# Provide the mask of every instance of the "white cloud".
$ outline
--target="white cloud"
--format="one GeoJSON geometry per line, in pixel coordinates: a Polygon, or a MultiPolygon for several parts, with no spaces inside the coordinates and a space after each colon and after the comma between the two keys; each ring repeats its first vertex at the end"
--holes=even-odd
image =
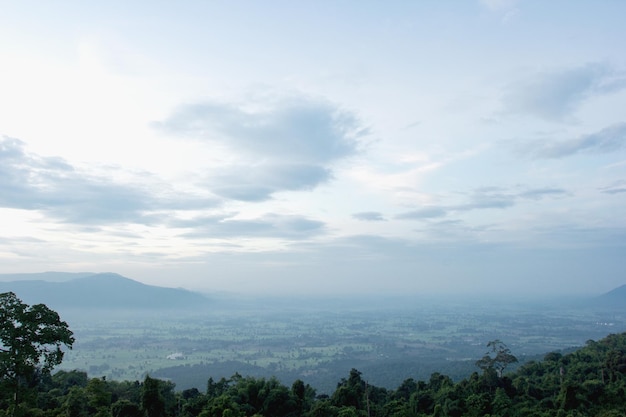
{"type": "Polygon", "coordinates": [[[331,180],[331,170],[319,165],[278,163],[264,163],[253,165],[232,165],[221,169],[212,175],[206,182],[206,186],[214,193],[224,198],[245,201],[261,201],[269,199],[274,193],[282,191],[296,191],[311,190],[318,185],[331,180]]]}
{"type": "Polygon", "coordinates": [[[582,66],[553,71],[549,71],[534,73],[514,84],[510,85],[502,100],[505,113],[529,115],[550,121],[563,121],[580,107],[583,102],[595,95],[600,95],[618,91],[626,87],[625,78],[605,64],[597,63],[590,63],[582,66]]]}
{"type": "Polygon", "coordinates": [[[145,224],[152,224],[161,222],[160,215],[155,213],[164,210],[187,210],[199,207],[214,207],[220,203],[216,198],[179,194],[167,196],[162,185],[158,190],[149,186],[153,179],[145,175],[136,179],[136,183],[118,182],[107,177],[95,176],[88,172],[75,168],[61,158],[55,157],[43,157],[27,152],[22,141],[12,138],[4,137],[0,142],[0,190],[0,207],[39,211],[61,222],[77,224],[136,223],[145,224]]]}
{"type": "Polygon", "coordinates": [[[361,125],[356,116],[325,101],[301,97],[291,97],[254,109],[227,104],[211,102],[182,106],[164,121],[153,123],[156,128],[172,137],[197,140],[219,148],[232,157],[216,170],[207,169],[208,179],[202,184],[214,193],[225,198],[244,201],[262,201],[272,198],[275,193],[282,191],[298,191],[311,190],[332,178],[332,168],[337,161],[356,154],[359,150],[359,139],[368,132],[361,125]]]}
{"type": "Polygon", "coordinates": [[[202,217],[194,220],[181,222],[173,222],[172,226],[184,226],[191,229],[181,235],[187,238],[227,238],[231,239],[245,237],[277,238],[286,239],[304,239],[324,233],[324,223],[319,221],[296,215],[267,214],[260,217],[247,219],[227,218],[217,219],[213,217],[202,217]]]}
{"type": "Polygon", "coordinates": [[[382,213],[376,212],[358,212],[360,213],[355,213],[353,214],[353,218],[363,221],[385,221],[385,219],[382,213]]]}
{"type": "Polygon", "coordinates": [[[208,102],[182,106],[164,121],[155,123],[156,127],[169,134],[176,136],[216,143],[249,157],[258,159],[284,162],[287,158],[292,162],[325,164],[356,153],[358,149],[358,138],[368,132],[360,125],[356,116],[325,101],[315,100],[305,97],[297,97],[279,101],[270,107],[253,110],[228,104],[208,102]]]}
{"type": "Polygon", "coordinates": [[[534,141],[524,144],[523,148],[521,149],[522,153],[530,155],[536,158],[561,158],[579,154],[598,154],[615,152],[626,147],[626,123],[618,123],[593,133],[581,135],[575,138],[562,140],[550,140],[534,141]]]}
{"type": "Polygon", "coordinates": [[[520,187],[511,187],[511,189],[507,189],[499,187],[483,187],[473,191],[464,197],[464,201],[442,205],[423,205],[413,210],[404,212],[396,215],[396,219],[405,220],[424,220],[448,217],[452,215],[459,215],[471,211],[480,210],[503,209],[512,208],[522,200],[532,200],[537,201],[551,197],[560,197],[568,194],[564,189],[553,187],[531,188],[517,189],[520,187]]]}

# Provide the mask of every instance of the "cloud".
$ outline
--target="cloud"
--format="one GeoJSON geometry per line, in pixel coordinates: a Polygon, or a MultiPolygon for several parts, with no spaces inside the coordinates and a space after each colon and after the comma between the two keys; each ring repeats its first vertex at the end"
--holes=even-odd
{"type": "Polygon", "coordinates": [[[521,149],[522,153],[528,154],[536,158],[560,158],[578,154],[608,153],[622,149],[626,144],[626,123],[619,123],[590,134],[582,135],[575,139],[548,141],[535,141],[528,143],[521,149]]]}
{"type": "Polygon", "coordinates": [[[397,219],[427,219],[431,218],[442,217],[446,215],[447,213],[446,209],[439,207],[432,206],[430,207],[425,207],[415,210],[403,213],[396,216],[397,219]]]}
{"type": "Polygon", "coordinates": [[[217,200],[178,194],[172,197],[158,196],[151,188],[130,184],[117,183],[107,178],[92,175],[76,168],[59,158],[41,157],[24,151],[24,143],[14,138],[3,137],[0,141],[0,207],[39,211],[63,222],[81,224],[112,223],[133,223],[150,224],[160,221],[160,217],[150,212],[168,209],[187,209],[191,207],[217,205],[217,200]]]}
{"type": "Polygon", "coordinates": [[[355,115],[326,101],[302,97],[295,97],[274,102],[271,106],[255,109],[217,102],[207,102],[181,106],[168,119],[152,124],[158,129],[170,135],[182,138],[199,140],[228,151],[232,155],[230,165],[220,169],[219,173],[209,175],[210,179],[202,185],[216,194],[229,199],[248,201],[260,201],[270,199],[276,192],[310,190],[332,178],[332,166],[337,161],[357,153],[359,149],[359,139],[367,133],[355,115]]]}
{"type": "Polygon", "coordinates": [[[552,121],[559,121],[574,111],[587,99],[593,95],[605,94],[617,91],[626,87],[626,76],[613,70],[605,64],[592,63],[582,66],[559,71],[536,73],[518,83],[511,85],[504,95],[503,104],[505,112],[510,113],[529,115],[552,121]]]}
{"type": "Polygon", "coordinates": [[[622,193],[626,193],[626,186],[619,188],[614,188],[603,190],[602,192],[609,194],[615,194],[622,193]]]}
{"type": "Polygon", "coordinates": [[[355,116],[347,111],[343,111],[328,102],[301,97],[280,101],[271,108],[253,111],[228,104],[208,102],[183,106],[165,121],[153,124],[158,128],[166,132],[184,137],[219,143],[239,153],[250,155],[255,158],[304,163],[325,163],[354,154],[358,147],[357,138],[366,133],[355,116]]]}
{"type": "Polygon", "coordinates": [[[612,184],[608,186],[601,188],[600,191],[607,194],[617,194],[626,193],[626,180],[620,180],[616,181],[612,184]]]}
{"type": "Polygon", "coordinates": [[[192,230],[182,234],[183,237],[192,238],[220,238],[243,237],[283,238],[294,239],[302,239],[321,234],[325,231],[325,224],[320,221],[309,219],[303,216],[293,215],[267,214],[258,218],[248,219],[237,219],[215,216],[201,217],[195,220],[177,221],[172,222],[170,226],[188,228],[192,230]]]}
{"type": "Polygon", "coordinates": [[[384,217],[381,213],[377,212],[358,212],[360,213],[355,213],[351,216],[355,219],[363,221],[385,221],[384,217]]]}
{"type": "Polygon", "coordinates": [[[548,197],[553,197],[565,195],[567,191],[563,189],[551,187],[528,189],[524,191],[511,191],[498,187],[484,187],[475,190],[468,196],[467,201],[460,204],[422,207],[418,209],[399,214],[394,218],[405,220],[414,220],[433,219],[445,217],[453,213],[459,213],[476,210],[493,209],[505,209],[515,206],[520,199],[541,200],[548,197]]]}
{"type": "Polygon", "coordinates": [[[484,190],[481,189],[474,192],[468,203],[467,203],[452,207],[456,211],[466,211],[480,209],[502,209],[512,207],[515,203],[516,196],[497,191],[494,191],[490,189],[484,190]]]}
{"type": "Polygon", "coordinates": [[[260,201],[269,199],[273,193],[281,191],[296,191],[313,189],[317,185],[328,181],[331,177],[330,169],[317,165],[280,163],[274,164],[261,164],[254,166],[233,166],[211,178],[211,183],[222,184],[226,185],[211,188],[212,192],[222,197],[236,200],[249,201],[260,201]]]}
{"type": "Polygon", "coordinates": [[[566,190],[559,188],[549,187],[528,189],[524,191],[508,191],[505,189],[497,187],[484,187],[474,191],[470,197],[469,202],[451,207],[452,210],[459,211],[465,211],[481,209],[505,209],[513,206],[521,199],[541,200],[547,197],[552,197],[561,196],[567,194],[566,190]]]}
{"type": "Polygon", "coordinates": [[[538,189],[534,189],[524,192],[520,193],[518,196],[521,198],[531,199],[535,200],[539,200],[547,196],[557,196],[567,194],[565,190],[557,188],[542,188],[538,189]]]}

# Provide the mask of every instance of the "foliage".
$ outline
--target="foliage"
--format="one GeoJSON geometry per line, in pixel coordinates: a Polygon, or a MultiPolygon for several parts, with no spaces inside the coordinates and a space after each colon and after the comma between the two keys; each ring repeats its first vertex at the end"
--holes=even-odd
{"type": "Polygon", "coordinates": [[[61,346],[72,347],[74,340],[73,335],[66,322],[60,320],[59,314],[42,304],[30,306],[24,303],[12,292],[0,293],[0,381],[14,394],[13,414],[17,413],[19,404],[21,400],[20,391],[22,387],[28,388],[36,384],[38,379],[43,375],[49,374],[53,367],[61,363],[64,355],[61,346]]]}
{"type": "MultiPolygon", "coordinates": [[[[288,387],[275,378],[258,378],[236,374],[216,381],[209,377],[205,392],[195,388],[177,392],[173,383],[146,376],[143,382],[110,381],[100,378],[89,379],[83,371],[60,372],[42,377],[37,387],[37,395],[30,398],[25,406],[28,415],[40,416],[187,417],[375,417],[488,416],[515,417],[519,416],[562,417],[588,415],[610,417],[624,416],[626,408],[626,333],[610,336],[597,342],[589,341],[586,346],[568,354],[553,352],[546,354],[543,361],[525,363],[514,372],[502,373],[512,358],[497,354],[513,355],[502,343],[490,344],[490,361],[481,373],[475,372],[467,378],[456,383],[448,376],[434,372],[427,381],[405,380],[394,390],[376,387],[368,383],[360,371],[351,368],[347,377],[340,380],[332,394],[316,396],[314,388],[298,379],[288,387]]],[[[0,417],[7,403],[0,403],[0,417]]],[[[1,402],[7,398],[0,395],[1,402]]]]}
{"type": "Polygon", "coordinates": [[[502,342],[496,339],[487,343],[488,350],[482,358],[476,362],[477,366],[487,373],[495,369],[496,374],[500,377],[508,365],[518,362],[518,359],[513,355],[508,347],[502,342]]]}

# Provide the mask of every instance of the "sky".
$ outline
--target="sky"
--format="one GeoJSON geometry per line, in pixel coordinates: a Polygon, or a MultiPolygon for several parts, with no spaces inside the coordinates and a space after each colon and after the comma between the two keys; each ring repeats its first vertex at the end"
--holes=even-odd
{"type": "Polygon", "coordinates": [[[626,283],[626,7],[626,2],[477,0],[457,1],[106,1],[0,1],[0,273],[59,271],[115,272],[145,283],[217,293],[277,294],[492,294],[496,295],[599,294],[626,283]]]}

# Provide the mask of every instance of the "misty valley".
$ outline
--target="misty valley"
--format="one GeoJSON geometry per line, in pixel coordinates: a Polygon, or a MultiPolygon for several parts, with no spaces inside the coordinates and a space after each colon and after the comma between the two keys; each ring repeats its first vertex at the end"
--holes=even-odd
{"type": "Polygon", "coordinates": [[[565,350],[584,345],[587,340],[598,340],[609,334],[626,331],[626,315],[624,310],[585,305],[573,300],[526,303],[501,300],[445,300],[411,299],[406,297],[393,299],[286,300],[282,299],[240,300],[214,300],[212,306],[196,310],[85,311],[70,309],[63,313],[77,337],[74,349],[67,352],[60,370],[85,370],[91,377],[103,376],[115,380],[141,380],[147,375],[173,381],[177,389],[204,388],[210,376],[215,380],[238,373],[258,377],[275,377],[286,383],[300,379],[314,387],[320,393],[331,393],[340,379],[352,368],[358,368],[371,384],[389,388],[396,387],[407,378],[427,380],[432,373],[439,372],[459,380],[478,370],[474,362],[485,353],[486,342],[496,339],[504,341],[522,364],[528,360],[542,358],[547,352],[565,350]]]}
{"type": "Polygon", "coordinates": [[[0,416],[197,417],[340,417],[515,416],[538,415],[553,417],[587,415],[618,417],[626,390],[626,285],[599,296],[524,300],[512,297],[457,298],[416,295],[390,296],[268,297],[221,294],[204,295],[183,289],[150,286],[112,273],[50,274],[0,277],[1,346],[0,416]]]}

